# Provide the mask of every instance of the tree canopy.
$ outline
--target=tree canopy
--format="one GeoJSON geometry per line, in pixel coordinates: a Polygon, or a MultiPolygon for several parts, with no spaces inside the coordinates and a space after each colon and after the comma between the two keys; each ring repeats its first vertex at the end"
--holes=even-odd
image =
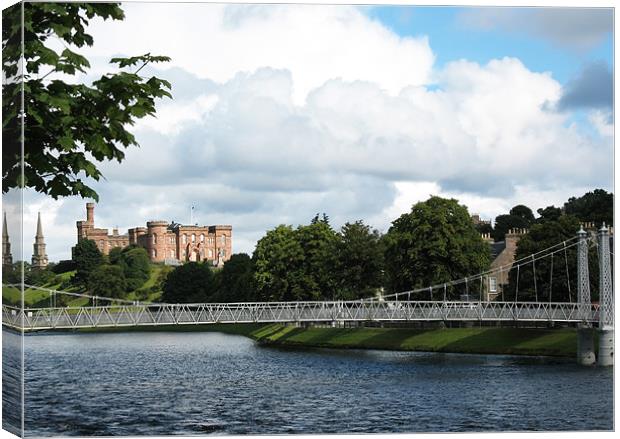
{"type": "Polygon", "coordinates": [[[208,302],[210,297],[215,291],[215,285],[213,272],[207,263],[189,262],[175,268],[172,272],[170,272],[164,282],[161,300],[167,303],[197,303],[208,302]]]}
{"type": "Polygon", "coordinates": [[[509,214],[505,214],[503,215],[498,215],[495,219],[495,225],[491,235],[496,242],[505,240],[505,235],[512,229],[528,229],[531,223],[526,220],[520,216],[509,214]]]}
{"type": "MultiPolygon", "coordinates": [[[[506,300],[512,300],[516,298],[521,301],[538,300],[559,302],[564,301],[576,301],[577,283],[576,279],[577,269],[576,247],[574,246],[556,253],[552,256],[537,260],[534,264],[526,264],[517,271],[514,267],[509,274],[509,284],[504,292],[506,300]]],[[[528,234],[522,236],[517,245],[515,260],[522,259],[562,242],[574,238],[580,227],[579,220],[573,215],[564,215],[554,220],[548,220],[532,225],[528,234]]],[[[596,250],[592,245],[589,256],[589,264],[591,291],[594,299],[598,288],[598,271],[596,250]]]]}
{"type": "Polygon", "coordinates": [[[73,249],[73,260],[75,263],[76,273],[73,277],[73,282],[78,285],[87,286],[90,275],[96,268],[103,264],[104,259],[102,254],[94,241],[87,239],[80,239],[73,249]]]}
{"type": "Polygon", "coordinates": [[[90,62],[76,51],[80,48],[93,45],[93,37],[86,31],[90,20],[96,18],[122,20],[124,15],[119,3],[75,3],[23,2],[3,10],[3,68],[6,78],[3,88],[3,144],[2,153],[3,193],[14,187],[29,187],[54,198],[76,195],[97,200],[98,196],[84,177],[99,181],[102,175],[96,163],[111,160],[121,161],[125,158],[124,148],[138,145],[134,135],[128,130],[138,119],[155,114],[155,102],[157,98],[170,97],[170,83],[154,76],[145,77],[138,74],[146,64],[169,61],[169,57],[146,54],[124,58],[114,58],[110,60],[116,71],[102,76],[88,84],[72,81],[65,77],[88,72],[90,62]],[[27,143],[23,157],[23,182],[21,160],[22,140],[27,143]],[[22,55],[25,66],[23,73],[17,69],[22,55]],[[22,83],[24,94],[24,109],[20,108],[22,83]],[[23,53],[22,48],[22,17],[23,21],[23,53]],[[22,115],[24,132],[22,136],[22,115]]]}
{"type": "Polygon", "coordinates": [[[126,280],[123,271],[119,266],[105,264],[99,266],[91,272],[88,281],[88,288],[91,295],[118,298],[124,297],[126,288],[126,280]]]}
{"type": "MultiPolygon", "coordinates": [[[[466,207],[459,205],[457,200],[433,196],[426,201],[415,204],[409,213],[404,214],[394,221],[385,237],[385,261],[386,285],[389,292],[399,292],[441,283],[460,278],[480,272],[487,268],[490,261],[490,253],[488,245],[483,241],[472,222],[466,207]]],[[[459,293],[451,292],[453,296],[459,293]]],[[[420,297],[429,298],[425,295],[420,297]]]]}
{"type": "Polygon", "coordinates": [[[600,227],[604,221],[608,225],[613,225],[613,194],[609,193],[602,189],[597,189],[592,192],[588,192],[580,197],[571,197],[564,205],[564,210],[567,215],[573,215],[583,222],[593,222],[600,227]]]}
{"type": "Polygon", "coordinates": [[[384,265],[383,244],[379,232],[370,228],[361,221],[357,221],[353,223],[347,223],[342,227],[338,237],[336,248],[337,261],[335,268],[337,285],[337,299],[350,300],[371,297],[382,286],[384,265]]]}
{"type": "Polygon", "coordinates": [[[216,274],[217,280],[217,293],[209,299],[214,302],[236,302],[251,301],[255,300],[255,295],[253,281],[253,265],[250,256],[244,253],[233,254],[230,259],[226,261],[222,269],[216,274]]]}

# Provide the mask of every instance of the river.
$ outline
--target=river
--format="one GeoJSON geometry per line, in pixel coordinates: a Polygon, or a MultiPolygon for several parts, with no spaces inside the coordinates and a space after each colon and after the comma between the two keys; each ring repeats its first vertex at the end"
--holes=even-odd
{"type": "MultiPolygon", "coordinates": [[[[215,333],[132,332],[99,334],[49,333],[32,334],[25,337],[25,424],[27,436],[88,435],[108,436],[113,435],[334,433],[605,430],[613,429],[613,381],[611,368],[580,367],[571,360],[501,356],[352,350],[344,351],[321,349],[283,349],[262,347],[245,337],[215,333]]],[[[19,335],[3,329],[4,428],[17,419],[11,410],[20,386],[15,373],[19,358],[19,335]]]]}

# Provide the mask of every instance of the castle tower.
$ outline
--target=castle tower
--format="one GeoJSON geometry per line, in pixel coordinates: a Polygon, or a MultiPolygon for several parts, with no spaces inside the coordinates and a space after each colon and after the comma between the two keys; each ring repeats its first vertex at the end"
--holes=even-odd
{"type": "Polygon", "coordinates": [[[48,263],[48,258],[46,252],[46,246],[44,242],[44,238],[42,230],[40,211],[38,214],[37,231],[35,239],[33,256],[32,257],[32,268],[39,269],[43,269],[47,267],[48,263]]]}
{"type": "Polygon", "coordinates": [[[6,218],[6,213],[4,213],[3,223],[2,244],[2,262],[3,266],[12,265],[13,261],[12,257],[10,244],[7,225],[6,218]]]}

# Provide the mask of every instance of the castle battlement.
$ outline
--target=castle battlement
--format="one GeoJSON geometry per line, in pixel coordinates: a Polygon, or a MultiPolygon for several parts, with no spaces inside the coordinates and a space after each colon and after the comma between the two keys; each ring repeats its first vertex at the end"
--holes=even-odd
{"type": "Polygon", "coordinates": [[[164,220],[148,220],[146,225],[128,229],[126,234],[120,235],[115,227],[111,236],[105,228],[95,228],[94,221],[94,203],[86,203],[87,220],[76,221],[78,239],[89,239],[94,241],[102,253],[107,255],[114,248],[135,245],[145,248],[152,262],[212,261],[216,265],[221,265],[232,256],[232,225],[211,225],[207,226],[174,224],[164,220]]]}

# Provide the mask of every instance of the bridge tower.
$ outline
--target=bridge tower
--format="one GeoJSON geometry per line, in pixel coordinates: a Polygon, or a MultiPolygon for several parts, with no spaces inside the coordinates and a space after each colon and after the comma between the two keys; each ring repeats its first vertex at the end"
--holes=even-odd
{"type": "Polygon", "coordinates": [[[609,231],[604,223],[598,233],[599,267],[599,300],[600,304],[599,319],[599,347],[598,364],[602,366],[613,366],[614,324],[614,309],[613,292],[611,271],[610,242],[609,231]]]}
{"type": "Polygon", "coordinates": [[[578,324],[578,328],[577,333],[578,337],[577,342],[577,359],[579,364],[589,366],[595,363],[596,359],[594,351],[594,343],[592,325],[587,321],[591,308],[591,301],[589,279],[588,254],[587,232],[581,227],[577,234],[578,238],[577,253],[577,277],[578,301],[580,318],[582,322],[578,324]]]}

